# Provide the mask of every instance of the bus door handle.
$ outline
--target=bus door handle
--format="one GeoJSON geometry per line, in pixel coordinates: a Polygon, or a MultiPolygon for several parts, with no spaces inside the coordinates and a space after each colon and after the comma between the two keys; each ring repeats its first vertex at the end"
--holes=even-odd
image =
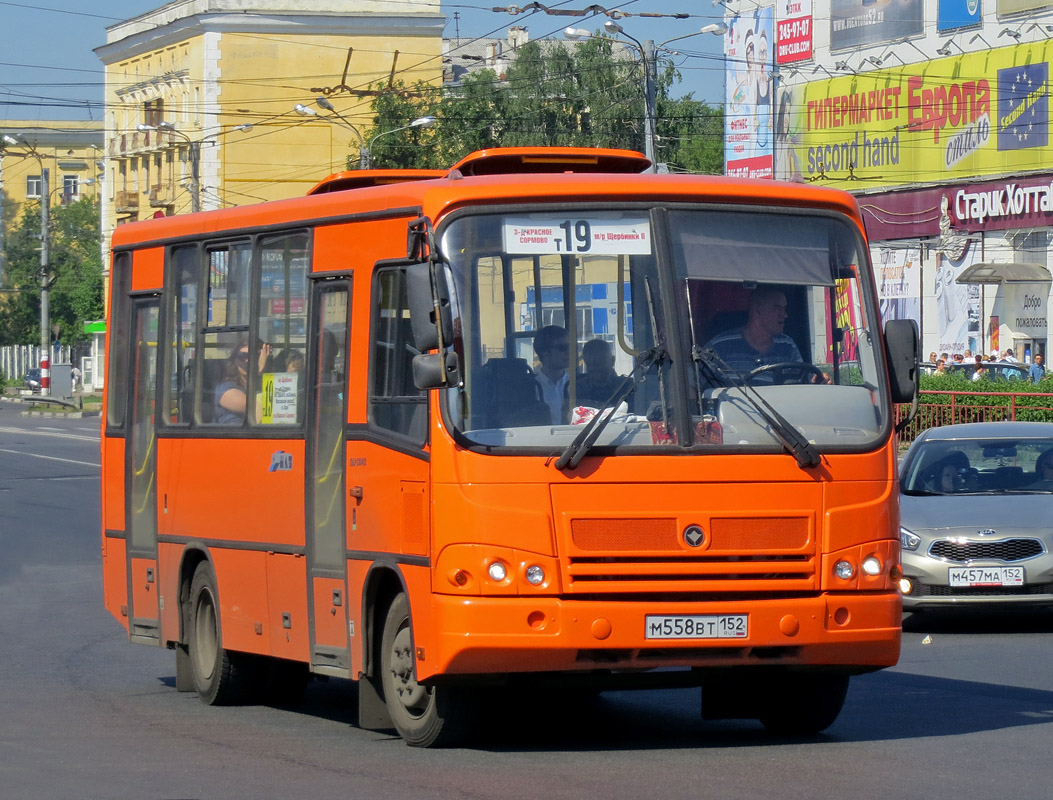
{"type": "Polygon", "coordinates": [[[363,486],[358,485],[352,486],[349,490],[349,495],[354,498],[359,502],[361,502],[363,497],[363,486]]]}

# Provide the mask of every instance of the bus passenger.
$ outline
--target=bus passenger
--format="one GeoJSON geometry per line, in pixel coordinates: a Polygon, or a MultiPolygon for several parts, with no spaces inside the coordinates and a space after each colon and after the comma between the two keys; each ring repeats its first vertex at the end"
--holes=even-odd
{"type": "Polygon", "coordinates": [[[622,376],[618,375],[614,369],[615,357],[610,344],[602,339],[597,338],[586,342],[581,351],[581,357],[586,371],[578,374],[576,382],[576,400],[579,405],[600,409],[622,383],[622,376]]]}
{"type": "Polygon", "coordinates": [[[742,374],[746,374],[760,367],[778,363],[804,361],[794,340],[783,332],[787,316],[787,301],[785,293],[774,286],[758,286],[748,300],[748,318],[744,327],[718,334],[706,346],[714,351],[731,368],[742,374]]]}
{"type": "MultiPolygon", "coordinates": [[[[236,425],[244,421],[247,407],[247,373],[250,355],[248,343],[243,341],[234,347],[225,367],[223,379],[215,388],[215,402],[214,421],[219,424],[236,425]]],[[[270,344],[262,343],[259,350],[258,371],[263,372],[271,351],[270,344]]]]}
{"type": "Polygon", "coordinates": [[[540,328],[533,341],[534,350],[540,363],[535,372],[535,379],[541,390],[543,400],[550,409],[552,424],[566,424],[569,419],[566,400],[567,387],[569,382],[568,368],[570,359],[569,354],[569,339],[567,331],[560,326],[551,325],[540,328]]]}

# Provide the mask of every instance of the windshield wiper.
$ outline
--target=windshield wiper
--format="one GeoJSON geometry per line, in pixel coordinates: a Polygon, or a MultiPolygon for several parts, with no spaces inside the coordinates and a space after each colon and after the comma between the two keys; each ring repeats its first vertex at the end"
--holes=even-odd
{"type": "MultiPolygon", "coordinates": [[[[820,455],[814,445],[808,441],[801,431],[784,417],[773,407],[751,386],[743,375],[729,366],[716,352],[709,348],[702,348],[695,346],[691,350],[693,362],[704,367],[711,377],[724,384],[730,383],[741,390],[743,396],[769,425],[773,434],[802,469],[818,466],[821,462],[820,455]]],[[[701,386],[697,389],[701,392],[701,386]]]]}
{"type": "Polygon", "coordinates": [[[605,403],[603,408],[592,418],[563,451],[553,466],[559,470],[574,469],[591,448],[615,413],[618,407],[635,388],[638,375],[666,356],[665,351],[659,348],[652,348],[641,353],[633,370],[625,377],[605,403]]]}

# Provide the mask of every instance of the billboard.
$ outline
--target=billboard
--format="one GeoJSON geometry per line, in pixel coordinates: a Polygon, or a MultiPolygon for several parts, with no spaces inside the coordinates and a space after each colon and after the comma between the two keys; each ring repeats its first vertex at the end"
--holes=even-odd
{"type": "Polygon", "coordinates": [[[777,7],[779,11],[777,26],[775,61],[777,65],[787,64],[812,58],[813,40],[812,32],[813,28],[812,0],[779,0],[777,7]]]}
{"type": "Polygon", "coordinates": [[[789,89],[787,122],[777,121],[780,145],[792,151],[780,160],[780,178],[786,164],[795,164],[804,179],[823,183],[847,181],[850,189],[878,188],[1044,170],[1053,160],[1049,131],[1049,63],[1053,41],[1048,40],[820,81],[789,89]]]}
{"type": "Polygon", "coordinates": [[[882,246],[876,253],[871,253],[877,280],[879,300],[882,319],[882,326],[889,321],[907,319],[914,320],[921,328],[921,254],[919,246],[900,250],[882,246]]]}
{"type": "Polygon", "coordinates": [[[981,21],[982,9],[982,0],[939,0],[937,14],[937,30],[941,32],[979,25],[981,21]]]}
{"type": "Polygon", "coordinates": [[[904,38],[923,33],[924,7],[923,0],[832,0],[830,39],[831,50],[860,47],[904,38]]]}
{"type": "Polygon", "coordinates": [[[732,177],[774,178],[773,159],[774,84],[772,75],[773,63],[773,15],[771,6],[756,9],[751,14],[727,18],[728,31],[725,35],[725,88],[725,174],[732,177]]]}

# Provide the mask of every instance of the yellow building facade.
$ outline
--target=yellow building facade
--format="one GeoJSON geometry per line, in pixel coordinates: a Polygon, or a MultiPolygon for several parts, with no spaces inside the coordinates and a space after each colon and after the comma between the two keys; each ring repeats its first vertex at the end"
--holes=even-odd
{"type": "MultiPolygon", "coordinates": [[[[97,197],[102,167],[103,126],[101,122],[54,120],[50,121],[0,120],[0,236],[4,239],[22,218],[26,207],[38,212],[43,192],[43,170],[47,170],[48,180],[47,192],[51,206],[75,202],[85,197],[97,197]]],[[[0,277],[4,265],[0,260],[0,277]]]]}
{"type": "Polygon", "coordinates": [[[107,43],[94,51],[105,64],[105,146],[106,176],[102,215],[104,250],[116,225],[152,217],[241,205],[302,195],[323,177],[346,168],[348,158],[358,159],[360,138],[370,141],[372,91],[392,78],[407,84],[441,81],[443,17],[438,0],[298,0],[294,10],[270,0],[181,0],[107,29],[107,43]],[[305,117],[294,109],[299,103],[316,113],[305,117]],[[330,100],[332,111],[317,104],[319,96],[330,100]]]}

